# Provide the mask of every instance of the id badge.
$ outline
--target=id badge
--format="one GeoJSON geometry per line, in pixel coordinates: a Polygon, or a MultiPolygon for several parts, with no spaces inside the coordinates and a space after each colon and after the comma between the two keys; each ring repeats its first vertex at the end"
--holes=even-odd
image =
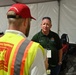
{"type": "Polygon", "coordinates": [[[51,58],[52,57],[51,50],[47,50],[47,58],[51,58]]]}

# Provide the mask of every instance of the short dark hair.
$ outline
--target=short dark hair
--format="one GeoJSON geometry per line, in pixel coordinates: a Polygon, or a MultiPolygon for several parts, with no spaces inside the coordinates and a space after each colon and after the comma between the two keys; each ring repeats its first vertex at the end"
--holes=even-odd
{"type": "Polygon", "coordinates": [[[51,18],[49,17],[43,17],[42,20],[46,19],[50,20],[51,23],[51,18]]]}

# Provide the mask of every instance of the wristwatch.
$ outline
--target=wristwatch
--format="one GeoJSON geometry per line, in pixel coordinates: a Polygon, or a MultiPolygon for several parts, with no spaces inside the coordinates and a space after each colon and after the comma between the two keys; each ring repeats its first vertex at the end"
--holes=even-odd
{"type": "Polygon", "coordinates": [[[59,62],[59,65],[63,64],[61,63],[63,62],[59,62]]]}

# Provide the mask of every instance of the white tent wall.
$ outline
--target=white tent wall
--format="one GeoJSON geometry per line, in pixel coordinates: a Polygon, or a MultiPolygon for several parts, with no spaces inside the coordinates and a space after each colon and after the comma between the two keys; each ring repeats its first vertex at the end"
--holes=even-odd
{"type": "MultiPolygon", "coordinates": [[[[76,42],[75,40],[76,34],[75,36],[76,28],[75,24],[76,26],[76,20],[75,22],[76,18],[76,0],[61,0],[60,5],[60,16],[58,15],[59,11],[59,9],[58,2],[56,1],[45,2],[41,3],[37,3],[27,4],[30,8],[33,16],[36,18],[36,21],[32,20],[31,22],[31,26],[30,33],[28,39],[31,39],[33,35],[39,31],[41,29],[40,26],[42,18],[42,17],[47,16],[51,17],[52,21],[52,30],[58,33],[59,33],[60,36],[64,33],[68,34],[70,42],[76,42]],[[59,25],[58,23],[59,21],[59,25]]],[[[0,15],[1,13],[0,18],[0,32],[2,32],[3,30],[3,32],[7,29],[8,25],[7,18],[6,17],[6,13],[9,7],[9,6],[5,7],[0,7],[0,15]]]]}
{"type": "Polygon", "coordinates": [[[68,34],[69,38],[69,41],[75,43],[76,43],[76,0],[61,0],[60,11],[60,26],[59,24],[60,28],[60,32],[59,30],[60,35],[62,35],[64,33],[68,34]]]}
{"type": "MultiPolygon", "coordinates": [[[[57,32],[58,26],[58,3],[59,2],[55,1],[50,2],[52,1],[48,2],[39,3],[31,4],[26,4],[30,7],[32,15],[36,18],[36,21],[32,20],[31,23],[31,27],[28,39],[31,39],[33,35],[39,31],[40,31],[41,28],[40,27],[41,21],[44,16],[48,16],[51,17],[53,26],[52,27],[52,31],[53,29],[56,33],[57,32]]],[[[1,10],[0,13],[1,14],[0,19],[1,19],[0,22],[0,32],[4,31],[3,32],[8,28],[7,18],[6,17],[6,13],[8,10],[9,6],[7,7],[1,7],[0,10],[1,10]]]]}
{"type": "Polygon", "coordinates": [[[31,8],[32,14],[34,14],[34,15],[36,19],[36,21],[33,21],[31,25],[30,34],[28,38],[31,39],[34,34],[41,30],[41,26],[40,28],[41,24],[41,21],[44,16],[48,16],[51,17],[53,26],[52,27],[52,31],[53,29],[56,33],[57,32],[58,26],[58,2],[56,1],[52,2],[47,2],[34,4],[30,5],[32,4],[27,5],[31,8]]]}
{"type": "Polygon", "coordinates": [[[4,32],[5,31],[7,27],[7,22],[6,15],[7,11],[6,13],[7,9],[6,7],[0,7],[0,32],[4,32]]]}

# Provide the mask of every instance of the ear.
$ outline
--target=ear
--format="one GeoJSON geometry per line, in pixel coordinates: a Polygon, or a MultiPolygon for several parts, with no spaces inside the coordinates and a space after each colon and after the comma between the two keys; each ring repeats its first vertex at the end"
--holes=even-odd
{"type": "Polygon", "coordinates": [[[52,23],[50,26],[51,29],[52,25],[52,23]]]}
{"type": "Polygon", "coordinates": [[[40,26],[42,27],[42,22],[40,26]]]}
{"type": "Polygon", "coordinates": [[[24,19],[23,24],[25,27],[26,25],[26,19],[24,19]]]}
{"type": "Polygon", "coordinates": [[[28,25],[29,19],[30,18],[26,18],[24,21],[24,25],[28,25]]]}

